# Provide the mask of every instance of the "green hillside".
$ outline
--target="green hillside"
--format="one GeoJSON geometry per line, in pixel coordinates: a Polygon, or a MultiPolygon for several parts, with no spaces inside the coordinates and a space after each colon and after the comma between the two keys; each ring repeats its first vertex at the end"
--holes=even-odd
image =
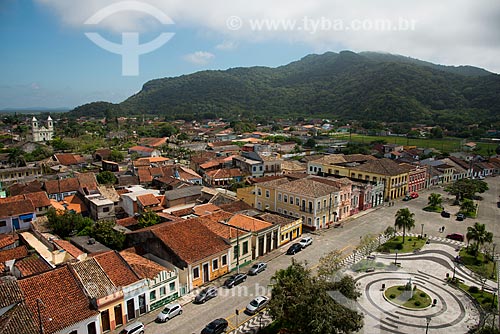
{"type": "MultiPolygon", "coordinates": [[[[224,71],[204,71],[172,78],[155,79],[146,83],[141,91],[112,109],[114,113],[127,114],[155,114],[169,119],[180,118],[201,118],[208,115],[231,118],[272,117],[319,117],[372,120],[391,122],[412,122],[442,124],[498,123],[500,116],[500,76],[475,67],[467,66],[454,67],[438,65],[406,57],[374,53],[356,53],[344,51],[339,53],[330,52],[320,55],[309,55],[298,61],[276,68],[258,67],[229,69],[224,71]]],[[[74,116],[88,115],[89,108],[95,115],[96,109],[90,104],[72,111],[74,116]]],[[[106,111],[104,106],[97,114],[106,111]]]]}

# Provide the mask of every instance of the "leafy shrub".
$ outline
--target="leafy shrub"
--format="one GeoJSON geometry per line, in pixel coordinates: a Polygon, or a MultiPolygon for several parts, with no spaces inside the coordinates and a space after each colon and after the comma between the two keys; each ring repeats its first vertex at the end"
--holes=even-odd
{"type": "Polygon", "coordinates": [[[396,288],[400,291],[403,291],[405,289],[404,286],[398,286],[398,288],[396,288]]]}
{"type": "Polygon", "coordinates": [[[470,293],[477,293],[479,292],[479,288],[476,286],[470,286],[468,290],[470,293]]]}
{"type": "Polygon", "coordinates": [[[420,297],[425,298],[426,296],[426,294],[422,292],[418,295],[420,295],[420,297]]]}
{"type": "Polygon", "coordinates": [[[483,299],[481,303],[484,304],[490,303],[492,302],[492,298],[488,297],[487,297],[483,299]]]}
{"type": "Polygon", "coordinates": [[[403,248],[403,244],[399,243],[396,245],[396,249],[398,250],[402,250],[403,248]]]}
{"type": "Polygon", "coordinates": [[[406,240],[411,241],[412,241],[412,238],[409,238],[406,240]]]}
{"type": "Polygon", "coordinates": [[[419,305],[420,307],[421,303],[420,301],[416,301],[415,300],[414,305],[418,307],[419,305]]]}
{"type": "Polygon", "coordinates": [[[391,299],[393,299],[397,296],[395,294],[391,294],[389,297],[391,299]]]}

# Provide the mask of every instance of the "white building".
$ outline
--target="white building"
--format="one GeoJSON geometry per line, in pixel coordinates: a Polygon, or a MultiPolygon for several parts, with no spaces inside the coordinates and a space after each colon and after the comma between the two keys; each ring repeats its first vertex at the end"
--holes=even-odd
{"type": "Polygon", "coordinates": [[[40,142],[49,141],[53,139],[54,131],[52,118],[49,115],[46,122],[42,123],[38,121],[34,116],[32,119],[32,137],[34,142],[40,142]]]}

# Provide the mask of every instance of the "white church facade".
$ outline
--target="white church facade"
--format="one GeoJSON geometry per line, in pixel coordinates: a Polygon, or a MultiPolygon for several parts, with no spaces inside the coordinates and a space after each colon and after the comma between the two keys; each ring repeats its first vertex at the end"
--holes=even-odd
{"type": "Polygon", "coordinates": [[[53,121],[51,117],[49,116],[46,121],[47,122],[39,122],[34,116],[32,119],[32,137],[34,142],[40,142],[49,141],[53,139],[54,132],[53,121]]]}

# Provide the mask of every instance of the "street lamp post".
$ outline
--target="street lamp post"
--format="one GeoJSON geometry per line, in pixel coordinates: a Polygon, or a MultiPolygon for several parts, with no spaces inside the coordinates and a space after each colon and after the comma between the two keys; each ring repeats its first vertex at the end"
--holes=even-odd
{"type": "Polygon", "coordinates": [[[397,263],[397,257],[398,253],[396,249],[395,255],[395,259],[394,264],[396,267],[397,263]]]}
{"type": "Polygon", "coordinates": [[[455,280],[456,266],[456,262],[452,263],[454,264],[453,273],[452,282],[456,281],[455,280]]]}
{"type": "Polygon", "coordinates": [[[495,253],[496,243],[493,243],[493,250],[492,254],[493,266],[492,278],[496,277],[495,276],[496,268],[496,255],[495,253]]]}
{"type": "Polygon", "coordinates": [[[431,317],[429,316],[427,317],[426,318],[426,332],[424,333],[428,334],[429,325],[431,321],[431,317]]]}

